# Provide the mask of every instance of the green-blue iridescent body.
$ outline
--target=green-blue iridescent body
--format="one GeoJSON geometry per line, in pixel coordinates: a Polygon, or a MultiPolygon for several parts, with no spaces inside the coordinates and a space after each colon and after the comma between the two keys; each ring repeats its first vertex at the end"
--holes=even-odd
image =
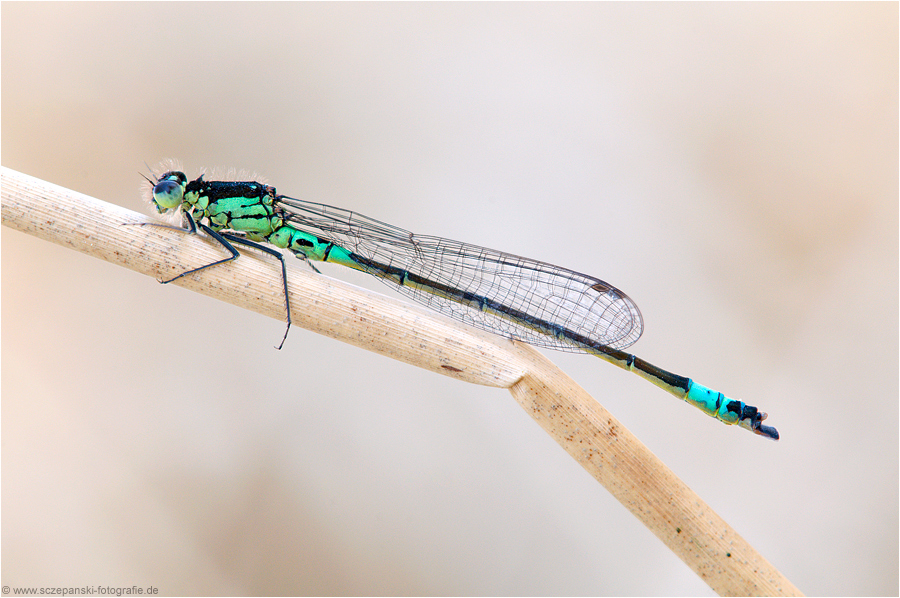
{"type": "MultiPolygon", "coordinates": [[[[584,351],[637,374],[728,425],[734,424],[776,441],[780,436],[775,428],[761,424],[767,415],[753,407],[658,367],[622,350],[638,340],[644,327],[639,309],[626,294],[598,279],[557,266],[474,245],[436,237],[417,235],[347,210],[278,195],[274,187],[256,182],[205,181],[202,176],[189,182],[183,172],[167,171],[154,182],[152,202],[160,213],[180,209],[191,233],[199,226],[230,250],[231,257],[185,272],[180,277],[236,258],[239,254],[230,243],[249,245],[281,259],[287,303],[286,272],[282,255],[261,243],[288,250],[304,260],[335,263],[373,275],[428,307],[479,328],[533,345],[568,351],[584,351]]],[[[288,330],[290,326],[290,308],[288,302],[288,330]]]]}

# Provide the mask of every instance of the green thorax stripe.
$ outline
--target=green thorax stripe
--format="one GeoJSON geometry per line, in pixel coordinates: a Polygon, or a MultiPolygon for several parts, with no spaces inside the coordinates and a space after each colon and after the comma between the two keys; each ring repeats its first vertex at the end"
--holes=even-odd
{"type": "Polygon", "coordinates": [[[281,226],[281,219],[277,214],[274,206],[275,192],[274,188],[254,182],[229,182],[215,181],[209,182],[199,179],[188,183],[185,189],[184,201],[194,213],[198,213],[207,219],[211,227],[216,230],[229,229],[244,233],[248,239],[256,241],[266,241],[271,234],[281,226]]]}

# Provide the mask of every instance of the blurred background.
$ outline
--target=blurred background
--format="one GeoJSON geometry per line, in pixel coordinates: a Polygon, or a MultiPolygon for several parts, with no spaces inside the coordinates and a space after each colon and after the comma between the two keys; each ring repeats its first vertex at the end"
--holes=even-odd
{"type": "MultiPolygon", "coordinates": [[[[258,171],[282,193],[351,209],[410,230],[498,248],[595,275],[626,291],[641,307],[647,326],[635,354],[768,411],[783,440],[775,444],[709,419],[638,378],[585,355],[552,353],[550,357],[612,412],[801,590],[812,595],[897,595],[898,578],[898,5],[882,4],[480,4],[2,3],[2,165],[149,214],[140,194],[144,173],[164,158],[178,158],[192,177],[203,167],[258,171]]],[[[4,228],[2,238],[2,583],[13,587],[154,586],[163,594],[711,595],[710,589],[554,443],[504,391],[467,385],[295,328],[279,353],[283,324],[4,228]]],[[[322,272],[388,294],[387,286],[332,266],[322,272]]]]}

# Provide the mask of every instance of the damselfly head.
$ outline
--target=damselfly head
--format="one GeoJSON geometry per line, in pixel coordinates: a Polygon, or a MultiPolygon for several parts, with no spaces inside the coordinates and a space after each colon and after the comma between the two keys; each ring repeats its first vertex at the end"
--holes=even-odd
{"type": "Polygon", "coordinates": [[[153,188],[151,203],[152,203],[160,214],[164,214],[171,209],[175,209],[179,207],[183,201],[185,188],[187,181],[185,174],[178,171],[169,171],[160,176],[153,188]]]}

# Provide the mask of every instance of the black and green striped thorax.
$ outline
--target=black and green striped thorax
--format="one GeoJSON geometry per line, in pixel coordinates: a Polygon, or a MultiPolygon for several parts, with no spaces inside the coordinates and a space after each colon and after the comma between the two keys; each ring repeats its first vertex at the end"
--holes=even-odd
{"type": "Polygon", "coordinates": [[[213,230],[228,229],[241,232],[249,239],[255,241],[268,241],[270,236],[284,225],[283,215],[276,205],[276,191],[274,187],[255,182],[206,181],[201,177],[185,185],[183,207],[190,210],[193,216],[205,220],[213,230]]]}
{"type": "Polygon", "coordinates": [[[336,261],[346,266],[358,268],[358,264],[350,258],[349,252],[313,234],[299,230],[287,222],[288,216],[281,205],[275,187],[253,181],[239,182],[217,181],[205,181],[202,176],[189,182],[183,172],[171,171],[159,177],[154,187],[152,202],[161,214],[180,207],[189,218],[205,224],[216,231],[232,231],[240,234],[242,238],[257,242],[266,242],[280,248],[285,248],[305,258],[318,261],[336,261]]]}

